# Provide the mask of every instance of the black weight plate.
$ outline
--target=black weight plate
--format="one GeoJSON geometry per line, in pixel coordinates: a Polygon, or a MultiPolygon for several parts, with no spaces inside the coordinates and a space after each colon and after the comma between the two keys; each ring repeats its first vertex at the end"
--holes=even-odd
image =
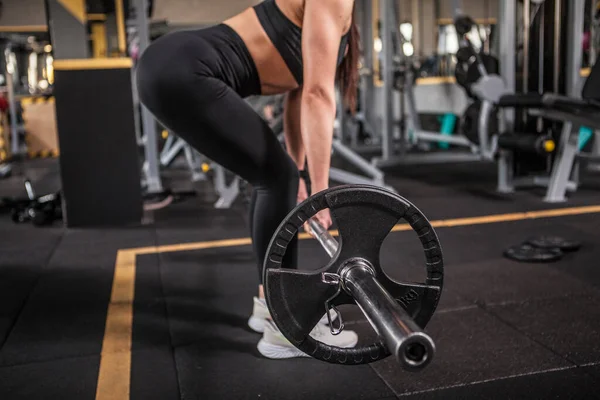
{"type": "Polygon", "coordinates": [[[47,211],[39,209],[33,209],[31,213],[31,218],[34,226],[43,226],[47,224],[51,221],[51,217],[49,213],[47,211]]]}
{"type": "Polygon", "coordinates": [[[455,79],[457,84],[464,88],[467,93],[469,97],[472,97],[469,86],[467,81],[468,69],[468,64],[460,63],[458,63],[455,68],[455,79]]]}
{"type": "Polygon", "coordinates": [[[467,47],[463,47],[459,48],[456,54],[456,57],[459,63],[464,63],[469,64],[472,60],[470,59],[476,55],[476,54],[474,49],[470,46],[465,46],[467,47]]]}
{"type": "MultiPolygon", "coordinates": [[[[478,146],[480,142],[479,133],[479,123],[482,106],[481,101],[475,101],[468,106],[461,116],[459,122],[459,132],[465,136],[469,141],[478,146]]],[[[499,120],[496,108],[492,109],[491,114],[488,118],[487,131],[487,135],[488,139],[498,134],[499,130],[499,120]]]]}
{"type": "Polygon", "coordinates": [[[459,128],[461,133],[472,143],[478,145],[480,141],[478,133],[479,129],[479,119],[481,108],[481,103],[477,101],[470,104],[461,116],[459,128]]]}
{"type": "MultiPolygon", "coordinates": [[[[480,54],[479,57],[485,69],[488,74],[498,74],[499,70],[499,63],[498,59],[493,56],[486,54],[480,54]]],[[[475,62],[470,63],[468,69],[466,80],[468,86],[469,86],[475,83],[481,78],[481,74],[478,65],[478,61],[473,61],[475,62]]]]}
{"type": "MultiPolygon", "coordinates": [[[[434,313],[440,298],[443,284],[443,259],[441,247],[434,229],[424,215],[407,200],[382,188],[363,185],[347,185],[329,189],[309,198],[294,209],[282,222],[275,233],[268,248],[264,266],[265,297],[273,320],[282,333],[293,345],[314,358],[328,362],[349,365],[369,363],[388,357],[390,354],[381,341],[351,349],[343,349],[326,345],[312,338],[309,334],[325,312],[325,302],[337,292],[338,287],[323,283],[321,274],[325,272],[338,274],[348,260],[358,258],[368,261],[375,271],[377,280],[408,313],[420,327],[424,328],[434,313]],[[287,247],[302,225],[319,211],[328,208],[338,228],[339,236],[339,247],[335,256],[322,268],[310,271],[289,269],[282,265],[287,247]],[[379,259],[380,247],[392,229],[403,218],[417,234],[425,254],[424,273],[422,282],[415,284],[394,282],[382,269],[379,259]]],[[[335,305],[354,304],[354,300],[343,292],[333,300],[335,305]]]]}
{"type": "Polygon", "coordinates": [[[565,252],[571,252],[579,250],[581,246],[581,242],[567,239],[561,237],[555,236],[541,236],[537,237],[534,237],[527,240],[527,243],[534,247],[543,249],[554,248],[558,248],[565,252]]]}
{"type": "Polygon", "coordinates": [[[515,261],[535,263],[540,262],[550,262],[559,260],[563,256],[563,252],[558,248],[545,248],[545,249],[534,247],[526,243],[525,243],[508,248],[504,253],[504,256],[515,261]]]}

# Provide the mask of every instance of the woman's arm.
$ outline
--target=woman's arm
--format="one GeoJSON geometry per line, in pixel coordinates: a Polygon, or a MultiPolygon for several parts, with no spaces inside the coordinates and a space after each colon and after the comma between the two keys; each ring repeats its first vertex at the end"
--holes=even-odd
{"type": "MultiPolygon", "coordinates": [[[[303,142],[301,132],[301,113],[302,87],[288,93],[285,98],[284,105],[284,134],[287,151],[299,170],[305,170],[306,166],[306,153],[303,142]]],[[[300,179],[297,196],[297,202],[299,203],[305,200],[308,196],[307,186],[304,179],[300,179]]]]}
{"type": "Polygon", "coordinates": [[[301,132],[306,151],[308,165],[313,193],[317,193],[327,188],[329,184],[329,174],[334,121],[336,112],[335,89],[335,82],[337,66],[337,60],[341,38],[352,17],[353,0],[306,0],[303,27],[303,49],[304,79],[301,106],[301,132]]]}
{"type": "Polygon", "coordinates": [[[302,138],[301,129],[301,112],[302,88],[299,88],[288,93],[285,98],[283,121],[285,142],[287,150],[290,156],[296,164],[299,170],[304,170],[306,162],[306,154],[302,138]]]}

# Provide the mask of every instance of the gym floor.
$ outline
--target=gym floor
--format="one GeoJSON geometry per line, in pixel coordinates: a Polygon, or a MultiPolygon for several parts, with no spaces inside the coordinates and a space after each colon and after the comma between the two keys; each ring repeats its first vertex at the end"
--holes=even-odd
{"type": "MultiPolygon", "coordinates": [[[[256,273],[241,204],[229,210],[214,210],[211,195],[191,199],[149,215],[149,225],[127,229],[79,230],[14,225],[8,216],[0,216],[0,399],[323,399],[464,399],[583,399],[600,398],[596,387],[600,381],[600,234],[599,185],[589,180],[566,204],[544,204],[539,191],[522,191],[506,196],[494,193],[494,166],[464,165],[405,167],[388,173],[388,182],[423,211],[437,228],[445,254],[445,285],[440,306],[427,328],[437,345],[437,357],[424,372],[410,373],[400,370],[391,359],[365,366],[344,367],[307,359],[274,361],[261,358],[255,348],[260,337],[245,326],[256,290],[256,273]],[[503,249],[536,234],[552,234],[583,241],[583,248],[552,264],[515,263],[502,257],[503,249]]],[[[413,232],[401,230],[391,234],[382,251],[383,265],[394,278],[413,276],[423,269],[423,255],[413,232]]],[[[56,163],[46,160],[29,164],[29,173],[39,193],[56,189],[56,163]]],[[[373,331],[354,309],[343,311],[348,328],[358,331],[363,341],[372,338],[373,331]]],[[[303,263],[316,266],[324,260],[323,252],[314,240],[301,241],[303,263]]],[[[0,197],[22,194],[18,176],[2,182],[0,197]]]]}

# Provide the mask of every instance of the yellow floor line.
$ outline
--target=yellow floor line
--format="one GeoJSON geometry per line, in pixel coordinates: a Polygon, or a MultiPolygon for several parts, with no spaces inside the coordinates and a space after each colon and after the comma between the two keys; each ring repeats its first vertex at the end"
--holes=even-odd
{"type": "MultiPolygon", "coordinates": [[[[466,226],[484,224],[515,221],[531,219],[600,213],[600,206],[585,206],[579,207],[557,209],[503,214],[432,221],[431,223],[434,228],[466,226]]],[[[246,238],[228,239],[169,245],[135,248],[127,249],[139,255],[174,252],[201,250],[206,249],[221,248],[251,245],[251,239],[247,237],[246,238]]],[[[411,229],[408,224],[398,224],[392,230],[392,232],[406,231],[411,229]]],[[[313,237],[305,233],[300,233],[298,239],[305,240],[313,237]]],[[[329,231],[334,236],[338,236],[338,231],[329,231]]]]}
{"type": "MultiPolygon", "coordinates": [[[[117,254],[111,297],[106,320],[96,395],[96,400],[126,400],[130,398],[131,351],[134,291],[136,268],[136,259],[138,255],[188,251],[251,245],[251,238],[240,238],[190,243],[136,248],[119,250],[117,254]]],[[[578,207],[484,216],[431,221],[432,226],[436,228],[445,228],[486,224],[575,215],[580,215],[600,213],[600,206],[578,207]]],[[[412,230],[408,224],[400,224],[393,227],[392,232],[398,232],[412,230]]],[[[301,233],[298,238],[305,240],[311,238],[307,233],[301,233]]],[[[337,236],[338,231],[331,231],[332,235],[337,236]]]]}
{"type": "Polygon", "coordinates": [[[134,291],[137,253],[126,250],[119,250],[117,256],[111,297],[108,309],[102,348],[96,395],[96,400],[108,400],[129,399],[130,391],[131,353],[133,311],[134,291]]]}

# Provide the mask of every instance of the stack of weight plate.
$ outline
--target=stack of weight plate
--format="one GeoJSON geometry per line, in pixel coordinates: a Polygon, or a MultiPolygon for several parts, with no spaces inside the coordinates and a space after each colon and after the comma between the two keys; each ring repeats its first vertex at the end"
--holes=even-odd
{"type": "Polygon", "coordinates": [[[574,252],[580,249],[581,245],[580,241],[571,240],[556,236],[537,236],[529,239],[520,244],[510,247],[504,251],[504,256],[512,260],[523,262],[528,262],[532,263],[541,262],[543,263],[556,261],[561,259],[565,253],[574,252]]]}

